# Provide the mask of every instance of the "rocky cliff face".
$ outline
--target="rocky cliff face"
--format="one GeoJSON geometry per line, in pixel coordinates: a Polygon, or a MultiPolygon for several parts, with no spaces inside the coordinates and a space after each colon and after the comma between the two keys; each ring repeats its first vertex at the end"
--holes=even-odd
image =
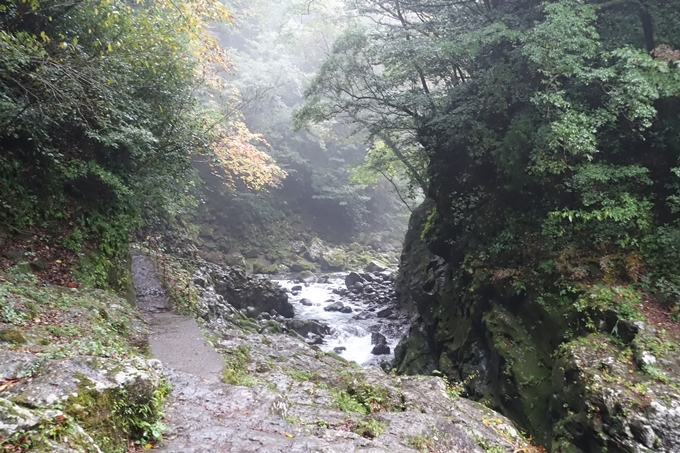
{"type": "Polygon", "coordinates": [[[638,316],[625,316],[622,306],[642,307],[627,289],[593,285],[580,297],[613,303],[590,304],[587,309],[579,305],[580,298],[568,299],[568,304],[549,295],[518,290],[496,269],[491,271],[473,256],[460,257],[455,248],[447,245],[436,203],[428,200],[413,214],[406,239],[396,286],[400,302],[413,312],[413,322],[409,333],[396,349],[394,366],[400,374],[426,374],[436,370],[463,384],[467,395],[497,409],[528,429],[536,439],[553,452],[623,451],[630,452],[655,451],[680,452],[680,404],[677,341],[638,316]]]}

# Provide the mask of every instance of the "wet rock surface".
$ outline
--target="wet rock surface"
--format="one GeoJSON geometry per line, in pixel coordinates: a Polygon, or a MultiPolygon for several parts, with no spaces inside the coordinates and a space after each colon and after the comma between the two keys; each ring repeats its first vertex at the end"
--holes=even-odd
{"type": "MultiPolygon", "coordinates": [[[[678,381],[680,366],[676,356],[659,358],[670,366],[665,372],[658,368],[646,368],[657,374],[657,379],[649,379],[634,370],[631,364],[620,360],[618,348],[606,335],[594,334],[588,337],[588,341],[575,341],[565,345],[558,356],[553,373],[553,383],[555,390],[551,403],[551,411],[556,420],[555,437],[555,449],[566,449],[570,444],[583,445],[589,450],[602,449],[642,452],[680,452],[680,392],[662,381],[678,381]]],[[[650,327],[638,322],[641,335],[651,335],[650,327]]],[[[640,350],[642,345],[634,342],[633,347],[640,350]]],[[[647,351],[642,350],[647,358],[654,356],[647,351]]]]}
{"type": "MultiPolygon", "coordinates": [[[[448,451],[481,453],[491,448],[499,452],[512,452],[529,446],[507,420],[490,410],[469,401],[451,396],[444,381],[439,378],[392,377],[376,367],[360,369],[334,354],[309,346],[300,335],[322,335],[328,327],[315,321],[284,318],[274,310],[254,321],[206,285],[198,302],[207,320],[203,330],[224,358],[223,382],[201,378],[202,369],[180,371],[170,366],[165,366],[165,372],[173,387],[166,409],[166,424],[170,430],[156,450],[170,452],[338,452],[414,452],[429,445],[435,451],[448,451]],[[257,333],[274,320],[291,334],[257,333]]],[[[200,339],[186,338],[187,346],[199,345],[200,339]]]]}
{"type": "Polygon", "coordinates": [[[170,452],[202,452],[209,451],[234,452],[418,452],[413,446],[418,439],[429,442],[440,451],[484,452],[478,441],[499,451],[512,451],[525,445],[511,424],[487,409],[465,400],[448,398],[445,382],[438,378],[391,378],[378,368],[358,370],[343,361],[314,349],[295,339],[284,335],[270,336],[243,333],[237,330],[219,328],[212,331],[222,337],[215,346],[227,357],[244,348],[248,350],[248,360],[244,372],[249,386],[199,382],[194,375],[169,371],[168,376],[174,386],[172,401],[167,410],[167,422],[173,432],[159,449],[170,452]],[[339,402],[361,393],[373,392],[386,400],[385,408],[374,406],[372,413],[361,403],[356,403],[361,412],[341,411],[339,402]],[[375,429],[374,436],[362,436],[362,426],[369,424],[375,429]]]}
{"type": "MultiPolygon", "coordinates": [[[[156,394],[162,386],[162,366],[160,361],[142,357],[141,352],[147,350],[146,337],[148,332],[137,313],[125,300],[103,291],[67,289],[36,284],[20,286],[4,281],[0,285],[0,293],[17,295],[11,301],[0,296],[5,310],[16,312],[14,328],[21,331],[25,341],[21,343],[0,343],[0,451],[82,452],[121,451],[128,448],[130,420],[123,414],[147,412],[138,418],[138,422],[154,423],[156,394]]],[[[0,323],[0,329],[8,324],[0,323]]]]}

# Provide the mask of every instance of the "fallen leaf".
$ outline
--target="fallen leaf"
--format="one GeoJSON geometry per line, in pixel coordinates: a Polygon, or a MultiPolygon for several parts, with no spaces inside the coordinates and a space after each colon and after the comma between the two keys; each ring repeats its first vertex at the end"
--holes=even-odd
{"type": "Polygon", "coordinates": [[[294,436],[291,434],[287,433],[285,434],[287,438],[291,438],[294,436]]]}

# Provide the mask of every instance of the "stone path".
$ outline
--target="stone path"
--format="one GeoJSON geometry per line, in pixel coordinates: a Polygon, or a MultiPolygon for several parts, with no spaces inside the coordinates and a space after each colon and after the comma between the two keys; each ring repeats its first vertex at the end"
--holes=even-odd
{"type": "Polygon", "coordinates": [[[179,372],[184,372],[194,375],[202,380],[213,382],[219,382],[218,375],[225,365],[221,355],[215,351],[203,337],[194,318],[171,313],[171,303],[165,294],[155,273],[155,269],[149,257],[142,254],[133,254],[133,276],[139,309],[148,323],[151,330],[149,341],[153,357],[159,359],[166,367],[179,372]]]}

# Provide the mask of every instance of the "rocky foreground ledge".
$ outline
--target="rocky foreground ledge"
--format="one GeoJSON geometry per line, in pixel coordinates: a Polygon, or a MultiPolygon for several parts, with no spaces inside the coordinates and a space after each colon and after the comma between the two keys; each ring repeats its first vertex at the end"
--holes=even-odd
{"type": "Polygon", "coordinates": [[[457,397],[454,389],[439,377],[398,377],[389,375],[377,367],[363,369],[333,353],[326,353],[309,343],[308,333],[323,334],[324,326],[314,322],[291,319],[281,315],[263,318],[275,303],[284,309],[282,294],[267,282],[241,278],[238,271],[203,264],[191,277],[199,296],[196,304],[206,336],[225,360],[224,369],[216,380],[198,380],[194,374],[166,368],[166,374],[173,385],[165,421],[172,431],[162,443],[161,450],[171,452],[389,452],[511,452],[533,448],[507,419],[479,404],[457,397]],[[267,298],[252,297],[253,292],[267,294],[267,298]],[[224,281],[238,282],[227,289],[224,281]]]}
{"type": "MultiPolygon", "coordinates": [[[[392,377],[376,367],[365,369],[309,345],[297,335],[272,332],[257,333],[245,310],[231,305],[229,298],[205,291],[197,306],[207,308],[207,321],[199,318],[204,338],[193,336],[177,354],[185,354],[192,341],[205,343],[206,337],[223,358],[223,370],[207,378],[204,372],[173,369],[148,356],[146,344],[148,329],[124,300],[103,292],[44,287],[35,281],[0,283],[4,306],[0,348],[0,443],[4,452],[127,452],[146,447],[171,452],[429,452],[502,452],[533,451],[531,447],[509,420],[478,404],[456,396],[456,390],[439,377],[392,377]],[[173,388],[162,406],[169,385],[173,388]]],[[[137,288],[140,297],[161,300],[164,296],[160,282],[151,280],[148,287],[137,288]]]]}

